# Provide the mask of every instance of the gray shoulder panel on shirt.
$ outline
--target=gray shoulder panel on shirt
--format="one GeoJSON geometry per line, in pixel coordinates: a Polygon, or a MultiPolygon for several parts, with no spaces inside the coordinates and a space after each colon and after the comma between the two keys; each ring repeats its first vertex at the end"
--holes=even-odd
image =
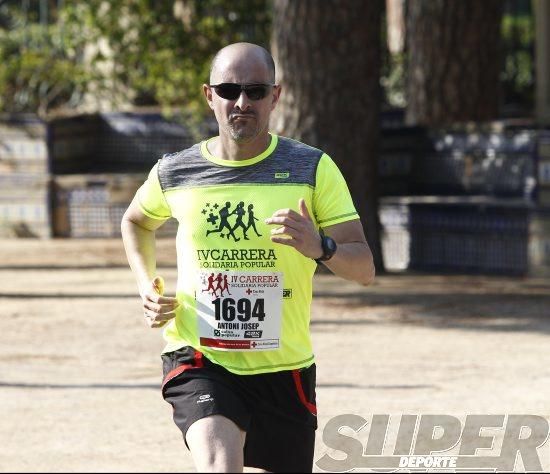
{"type": "Polygon", "coordinates": [[[315,178],[318,164],[323,153],[322,151],[294,140],[279,136],[277,146],[271,155],[254,165],[238,167],[231,167],[219,165],[208,160],[201,155],[200,144],[196,144],[189,148],[176,153],[166,155],[159,161],[159,179],[161,187],[164,191],[175,188],[235,184],[301,184],[315,187],[315,178]]]}

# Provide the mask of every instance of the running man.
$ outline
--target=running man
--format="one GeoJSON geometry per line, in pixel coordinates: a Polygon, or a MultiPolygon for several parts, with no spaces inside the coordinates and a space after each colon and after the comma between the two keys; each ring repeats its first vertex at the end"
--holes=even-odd
{"type": "Polygon", "coordinates": [[[221,287],[222,292],[220,296],[223,296],[223,292],[226,291],[227,291],[228,295],[232,295],[231,294],[229,291],[229,286],[227,274],[226,273],[223,277],[223,281],[222,288],[221,287]]]}
{"type": "Polygon", "coordinates": [[[243,221],[243,216],[244,216],[246,212],[244,210],[244,203],[245,202],[241,201],[233,212],[232,214],[236,214],[237,216],[235,223],[232,229],[233,233],[239,226],[243,231],[243,235],[245,240],[249,240],[249,239],[246,234],[247,228],[244,224],[243,221]]]}
{"type": "Polygon", "coordinates": [[[216,289],[214,288],[214,284],[215,274],[213,273],[211,273],[207,280],[208,282],[208,286],[206,289],[202,289],[202,292],[206,292],[205,291],[210,293],[210,291],[213,296],[217,296],[216,293],[216,289]]]}
{"type": "Polygon", "coordinates": [[[137,280],[146,323],[152,328],[164,327],[165,347],[162,354],[164,373],[162,395],[172,405],[174,422],[180,429],[199,472],[242,472],[243,465],[275,472],[312,472],[316,426],[315,363],[309,330],[312,280],[317,264],[322,262],[338,276],[369,286],[375,273],[372,257],[344,178],[330,157],[316,148],[268,132],[269,118],[281,95],[281,86],[276,84],[273,57],[263,48],[249,43],[236,43],[221,49],[213,59],[209,84],[203,85],[204,95],[219,124],[219,135],[159,160],[127,210],[122,221],[122,234],[129,263],[137,280]],[[260,233],[235,243],[217,233],[208,236],[201,212],[208,202],[253,202],[260,233]],[[178,280],[175,297],[163,296],[156,291],[155,232],[170,216],[177,219],[178,280]],[[197,290],[213,268],[224,268],[231,294],[213,298],[197,290]],[[285,173],[285,180],[274,176],[285,173]]]}
{"type": "Polygon", "coordinates": [[[229,216],[235,213],[235,210],[233,213],[229,213],[229,209],[231,205],[231,202],[226,202],[225,206],[220,209],[219,213],[220,219],[220,223],[218,229],[212,230],[207,230],[206,237],[212,233],[221,233],[225,228],[228,232],[227,236],[228,240],[231,235],[236,242],[241,239],[236,237],[228,221],[229,216]]]}

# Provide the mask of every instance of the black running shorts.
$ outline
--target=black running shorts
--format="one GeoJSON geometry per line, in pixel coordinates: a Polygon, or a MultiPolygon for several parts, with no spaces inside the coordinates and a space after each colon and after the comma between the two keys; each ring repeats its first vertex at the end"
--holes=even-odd
{"type": "Polygon", "coordinates": [[[176,351],[162,355],[164,377],[162,392],[164,399],[172,405],[174,421],[185,437],[187,430],[195,421],[211,415],[221,415],[231,420],[247,433],[244,449],[244,466],[260,468],[273,472],[311,472],[313,467],[313,456],[317,424],[315,398],[315,363],[308,368],[255,375],[237,375],[210,361],[201,353],[190,347],[185,347],[176,351]]]}

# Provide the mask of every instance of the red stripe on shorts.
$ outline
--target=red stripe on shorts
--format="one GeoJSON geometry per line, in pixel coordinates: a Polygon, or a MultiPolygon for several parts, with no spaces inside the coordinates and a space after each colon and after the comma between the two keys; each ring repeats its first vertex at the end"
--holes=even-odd
{"type": "Polygon", "coordinates": [[[203,355],[201,352],[197,351],[195,351],[194,359],[195,361],[195,366],[196,368],[200,368],[204,367],[202,357],[203,359],[203,355]]]}
{"type": "Polygon", "coordinates": [[[194,364],[184,364],[174,369],[167,374],[163,381],[161,389],[162,391],[168,382],[176,377],[185,371],[191,369],[202,368],[204,365],[202,359],[203,355],[200,351],[195,351],[194,358],[194,364]]]}
{"type": "Polygon", "coordinates": [[[317,410],[316,405],[312,403],[307,400],[304,392],[300,375],[300,372],[297,368],[296,370],[292,370],[292,374],[293,378],[300,400],[305,407],[315,416],[317,415],[317,410]]]}

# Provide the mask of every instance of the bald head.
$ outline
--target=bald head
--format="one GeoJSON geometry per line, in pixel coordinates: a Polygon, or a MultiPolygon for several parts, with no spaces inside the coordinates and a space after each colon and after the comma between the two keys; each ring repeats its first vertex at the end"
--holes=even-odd
{"type": "Polygon", "coordinates": [[[242,42],[229,45],[221,49],[214,57],[212,61],[210,73],[210,84],[215,84],[223,82],[232,82],[236,79],[229,80],[229,76],[235,77],[235,74],[244,76],[247,73],[252,73],[256,76],[263,76],[263,78],[259,77],[235,82],[262,82],[275,83],[275,65],[271,54],[263,47],[251,43],[242,42]]]}

